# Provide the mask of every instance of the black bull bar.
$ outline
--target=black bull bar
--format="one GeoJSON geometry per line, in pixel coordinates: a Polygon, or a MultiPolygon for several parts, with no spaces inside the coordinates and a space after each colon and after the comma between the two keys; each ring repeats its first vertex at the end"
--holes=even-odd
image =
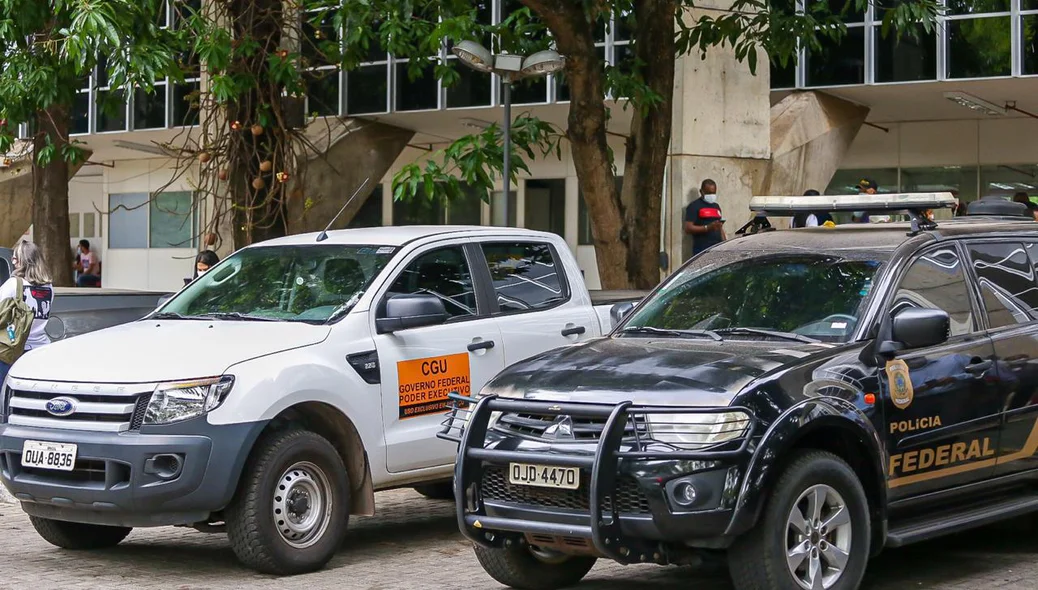
{"type": "Polygon", "coordinates": [[[487,547],[500,546],[493,531],[588,538],[600,554],[622,562],[628,561],[627,555],[623,554],[618,503],[610,502],[610,514],[605,514],[603,499],[616,497],[620,460],[677,460],[708,461],[738,458],[747,452],[757,421],[747,408],[730,406],[718,407],[658,406],[638,405],[628,401],[605,404],[512,399],[489,395],[476,399],[450,393],[453,405],[437,437],[459,444],[454,483],[457,517],[461,531],[471,541],[487,547]],[[483,472],[486,464],[506,466],[513,462],[578,468],[591,473],[589,496],[589,525],[581,525],[489,516],[481,500],[483,472]],[[490,418],[494,412],[531,414],[605,420],[594,455],[583,455],[490,449],[485,447],[490,418]],[[741,438],[724,445],[713,445],[705,450],[688,450],[656,444],[649,450],[646,443],[656,442],[648,435],[640,436],[636,426],[631,450],[623,450],[627,426],[632,416],[680,414],[715,414],[720,412],[744,414],[747,420],[741,438]]]}

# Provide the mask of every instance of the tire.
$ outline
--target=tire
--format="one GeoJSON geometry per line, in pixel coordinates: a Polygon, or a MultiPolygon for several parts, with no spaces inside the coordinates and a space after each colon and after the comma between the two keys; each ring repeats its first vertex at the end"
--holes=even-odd
{"type": "Polygon", "coordinates": [[[93,550],[114,547],[127,537],[133,528],[79,523],[56,520],[34,516],[29,516],[30,521],[37,532],[44,540],[60,548],[71,550],[93,550]]]}
{"type": "Polygon", "coordinates": [[[448,500],[455,501],[454,490],[454,486],[453,482],[442,482],[439,483],[417,486],[413,489],[424,497],[434,500],[448,500]]]}
{"type": "Polygon", "coordinates": [[[574,586],[582,580],[595,564],[597,558],[582,556],[552,556],[546,559],[537,556],[527,547],[518,547],[495,549],[474,545],[475,554],[482,567],[493,579],[502,584],[520,590],[552,590],[574,586]]]}
{"type": "Polygon", "coordinates": [[[242,563],[262,573],[278,575],[293,575],[319,570],[334,556],[346,533],[349,516],[350,490],[344,464],[336,449],[323,437],[309,431],[292,430],[272,433],[258,442],[247,463],[238,489],[225,515],[229,540],[234,553],[242,563]]]}
{"type": "Polygon", "coordinates": [[[737,540],[729,550],[729,571],[736,590],[801,590],[810,588],[811,567],[817,562],[823,583],[817,586],[826,590],[853,590],[859,587],[868,559],[871,533],[867,498],[858,477],[845,461],[830,453],[821,451],[807,451],[796,454],[778,480],[756,527],[737,540]],[[791,548],[807,550],[794,572],[787,564],[787,553],[791,548]],[[796,532],[798,527],[794,525],[794,510],[808,520],[799,529],[812,531],[806,538],[796,532]],[[839,505],[847,517],[846,523],[833,526],[831,518],[841,513],[839,505]],[[842,568],[833,568],[841,551],[847,556],[842,568]],[[812,528],[811,521],[827,522],[831,524],[824,529],[812,528]],[[818,513],[811,509],[820,497],[822,509],[818,513]],[[816,513],[821,518],[811,518],[816,513]]]}

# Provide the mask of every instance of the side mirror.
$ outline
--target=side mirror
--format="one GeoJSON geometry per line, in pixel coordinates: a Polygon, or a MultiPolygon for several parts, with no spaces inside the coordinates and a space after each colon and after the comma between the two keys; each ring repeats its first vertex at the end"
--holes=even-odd
{"type": "Polygon", "coordinates": [[[376,319],[376,332],[380,334],[390,333],[401,330],[443,324],[450,317],[441,299],[434,295],[428,294],[395,295],[386,301],[384,313],[376,319]]]}
{"type": "Polygon", "coordinates": [[[950,331],[950,317],[944,310],[917,308],[912,307],[898,312],[892,320],[891,337],[903,349],[915,349],[938,345],[943,343],[948,339],[950,331]]]}
{"type": "Polygon", "coordinates": [[[617,326],[635,307],[635,302],[622,302],[613,305],[610,309],[610,316],[613,327],[617,326]]]}

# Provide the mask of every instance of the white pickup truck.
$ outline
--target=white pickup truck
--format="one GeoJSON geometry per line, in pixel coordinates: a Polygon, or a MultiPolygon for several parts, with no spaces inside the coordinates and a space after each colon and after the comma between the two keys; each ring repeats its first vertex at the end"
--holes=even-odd
{"type": "Polygon", "coordinates": [[[247,565],[266,573],[291,574],[320,569],[331,557],[345,535],[349,516],[374,514],[374,491],[413,485],[430,497],[449,493],[456,448],[436,438],[450,391],[471,395],[506,366],[551,349],[603,335],[632,303],[595,307],[567,244],[557,235],[510,228],[458,227],[399,227],[348,230],[283,238],[240,249],[142,320],[63,341],[28,353],[14,365],[4,386],[0,443],[0,476],[46,541],[72,550],[117,545],[133,527],[180,525],[228,533],[235,554],[247,565]]]}

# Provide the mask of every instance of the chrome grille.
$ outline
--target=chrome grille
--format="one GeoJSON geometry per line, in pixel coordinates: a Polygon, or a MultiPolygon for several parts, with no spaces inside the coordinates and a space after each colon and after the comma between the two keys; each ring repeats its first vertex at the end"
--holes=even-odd
{"type": "MultiPolygon", "coordinates": [[[[537,506],[587,512],[590,510],[590,477],[582,471],[580,486],[577,490],[568,490],[515,485],[509,482],[504,468],[497,466],[487,466],[484,470],[482,481],[482,495],[485,500],[500,501],[516,504],[537,506]]],[[[627,476],[621,476],[617,483],[616,498],[617,514],[646,514],[650,512],[648,499],[635,480],[627,476]]],[[[602,511],[608,514],[612,512],[613,498],[607,496],[602,503],[602,511]]]]}
{"type": "MultiPolygon", "coordinates": [[[[545,434],[547,430],[561,420],[566,419],[571,426],[573,438],[578,441],[598,441],[605,427],[606,419],[549,415],[542,415],[522,413],[507,413],[500,417],[494,427],[497,430],[534,438],[547,438],[545,434]]],[[[633,441],[638,437],[645,438],[648,434],[648,429],[644,417],[639,415],[630,415],[625,428],[624,441],[633,441]]]]}
{"type": "Polygon", "coordinates": [[[6,405],[6,417],[9,424],[42,428],[110,432],[120,432],[139,429],[155,384],[87,384],[34,381],[10,378],[8,382],[8,401],[6,405]],[[63,416],[52,414],[47,408],[48,402],[56,398],[65,398],[72,401],[72,412],[63,416]]]}

